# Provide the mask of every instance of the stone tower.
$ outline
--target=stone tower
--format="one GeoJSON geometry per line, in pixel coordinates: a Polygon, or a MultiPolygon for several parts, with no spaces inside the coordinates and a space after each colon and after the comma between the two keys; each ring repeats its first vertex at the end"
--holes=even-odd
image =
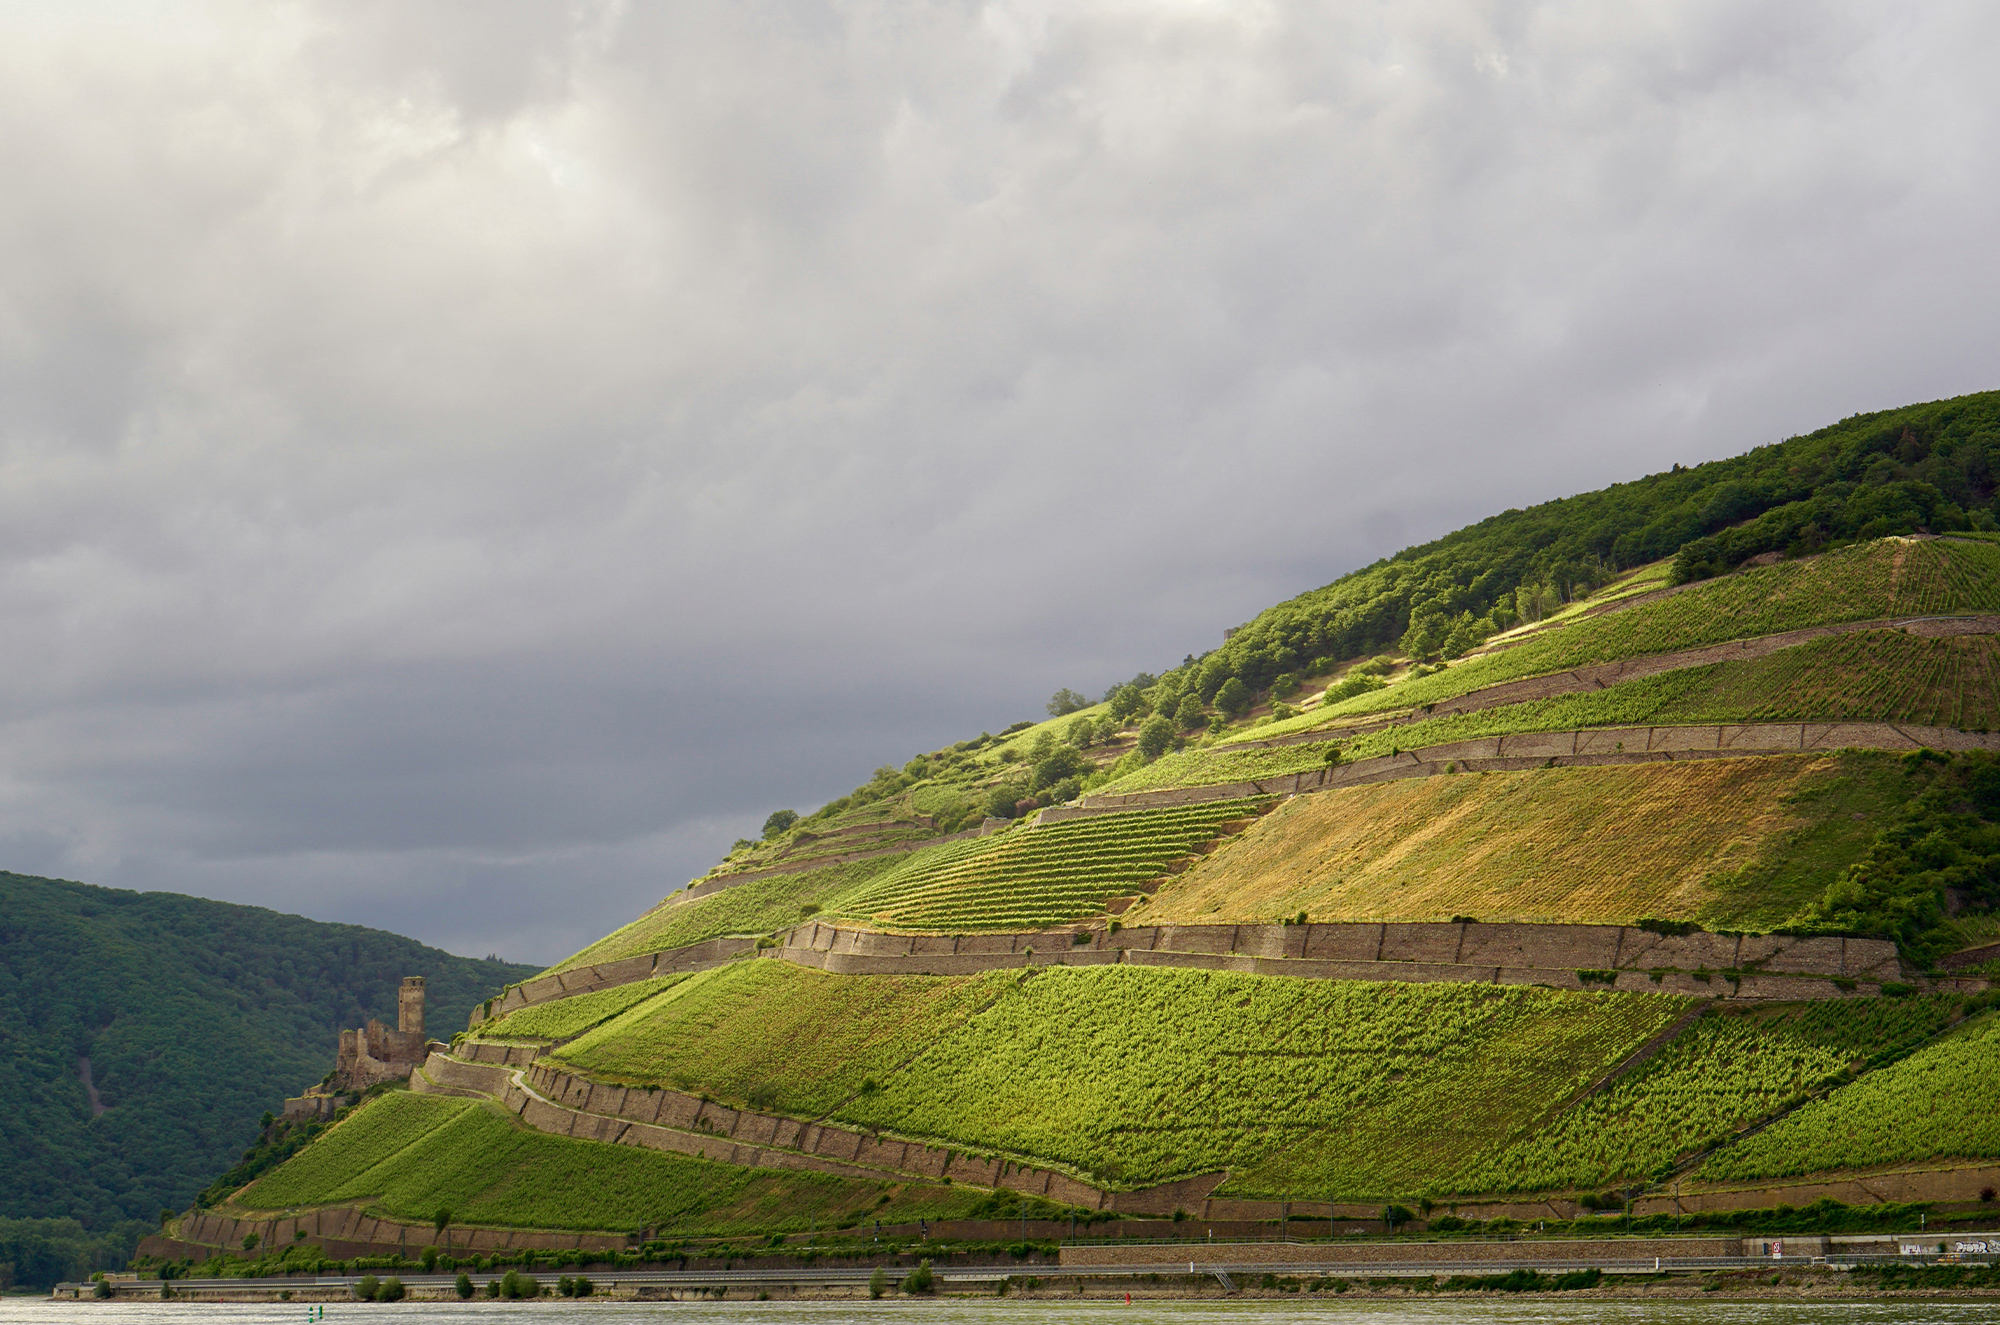
{"type": "Polygon", "coordinates": [[[398,1031],[422,1037],[424,1030],[424,1013],[425,983],[423,976],[404,977],[401,983],[398,1000],[398,1031]]]}

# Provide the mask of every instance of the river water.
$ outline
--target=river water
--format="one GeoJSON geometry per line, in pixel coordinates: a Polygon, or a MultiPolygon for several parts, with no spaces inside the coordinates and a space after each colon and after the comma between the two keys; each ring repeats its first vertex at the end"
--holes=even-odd
{"type": "MultiPolygon", "coordinates": [[[[1139,1303],[994,1299],[867,1302],[456,1303],[336,1304],[324,1308],[327,1325],[701,1325],[1040,1325],[1043,1321],[1088,1325],[1983,1325],[2000,1319],[2000,1303],[1927,1299],[1796,1302],[1703,1299],[1698,1301],[1460,1298],[1428,1301],[1160,1301],[1139,1303]]],[[[308,1325],[307,1307],[297,1304],[106,1304],[12,1297],[0,1300],[0,1325],[308,1325]]]]}

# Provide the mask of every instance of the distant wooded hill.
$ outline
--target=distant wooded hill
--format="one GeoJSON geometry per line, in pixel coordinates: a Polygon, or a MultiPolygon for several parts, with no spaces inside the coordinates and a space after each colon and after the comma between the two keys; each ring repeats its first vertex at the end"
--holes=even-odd
{"type": "Polygon", "coordinates": [[[405,974],[427,977],[427,1020],[444,1035],[463,1026],[473,1004],[534,971],[530,966],[458,957],[391,933],[165,893],[141,893],[0,872],[0,1228],[8,1218],[73,1219],[93,1234],[133,1236],[125,1220],[155,1227],[162,1208],[178,1209],[257,1137],[260,1116],[326,1073],[333,1065],[337,1030],[377,1017],[394,1024],[398,983],[405,974]]]}

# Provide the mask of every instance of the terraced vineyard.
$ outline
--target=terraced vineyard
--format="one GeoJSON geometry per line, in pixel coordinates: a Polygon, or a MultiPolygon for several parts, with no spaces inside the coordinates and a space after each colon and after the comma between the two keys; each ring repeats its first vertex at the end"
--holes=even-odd
{"type": "Polygon", "coordinates": [[[725,1234],[747,1231],[792,1231],[858,1221],[863,1214],[888,1220],[938,1219],[965,1214],[982,1194],[948,1187],[859,1180],[820,1174],[745,1168],[633,1147],[607,1145],[537,1132],[482,1102],[393,1092],[371,1101],[285,1164],[238,1194],[231,1203],[250,1212],[363,1200],[397,1218],[427,1223],[439,1208],[451,1209],[456,1224],[613,1231],[655,1227],[664,1235],[725,1234]]]}
{"type": "Polygon", "coordinates": [[[1921,998],[1809,1004],[1707,1015],[1640,1069],[1562,1114],[1545,1130],[1436,1176],[1432,1192],[1514,1192],[1589,1188],[1665,1176],[1677,1159],[1718,1143],[1737,1130],[1792,1105],[1812,1091],[1841,1082],[1853,1064],[1892,1062],[1947,1026],[1962,1004],[1954,995],[1921,998]]]}
{"type": "Polygon", "coordinates": [[[1683,1012],[1685,1000],[1656,996],[1573,994],[1529,988],[1302,981],[1214,972],[1117,967],[1049,968],[1011,986],[1005,996],[838,1112],[851,1123],[1051,1159],[1110,1182],[1140,1185],[1228,1167],[1230,1194],[1323,1197],[1330,1189],[1361,1200],[1409,1191],[1436,1167],[1442,1139],[1457,1147],[1488,1144],[1530,1128],[1683,1012]]]}
{"type": "Polygon", "coordinates": [[[1255,815],[1266,802],[1235,800],[1181,808],[1098,815],[956,844],[914,860],[839,901],[838,912],[891,927],[955,931],[1055,925],[1100,912],[1108,899],[1138,891],[1140,885],[1163,875],[1170,865],[1255,815]]]}
{"type": "Polygon", "coordinates": [[[1169,881],[1130,918],[1136,923],[1274,922],[1302,911],[1321,921],[1439,920],[1466,913],[1484,920],[1626,924],[1646,915],[1701,921],[1712,927],[1769,929],[1818,898],[1875,834],[1882,813],[1906,794],[1895,754],[1849,753],[1444,776],[1335,789],[1287,800],[1236,838],[1169,881]]]}
{"type": "Polygon", "coordinates": [[[1989,1014],[1894,1065],[1864,1077],[1803,1108],[1764,1131],[1711,1157],[1696,1176],[1721,1182],[1771,1178],[1948,1157],[1992,1160],[2000,1157],[2000,1016],[1989,1014]]]}
{"type": "Polygon", "coordinates": [[[574,1037],[688,978],[687,974],[674,974],[564,998],[516,1010],[507,1016],[480,1024],[476,1031],[481,1038],[554,1041],[574,1037]]]}
{"type": "Polygon", "coordinates": [[[1985,731],[2000,729],[2000,642],[1989,636],[1925,638],[1886,628],[1814,640],[1757,659],[1707,664],[1623,682],[1601,689],[1410,722],[1347,739],[1250,749],[1224,744],[1172,754],[1109,785],[1111,791],[1231,784],[1316,769],[1337,744],[1346,759],[1361,759],[1496,735],[1624,726],[1773,722],[1889,722],[1985,731]]]}
{"type": "Polygon", "coordinates": [[[1782,563],[1706,582],[1602,616],[1590,616],[1467,660],[1435,675],[1413,679],[1275,724],[1239,733],[1235,739],[1257,739],[1432,704],[1493,684],[1624,658],[1657,654],[1818,625],[1883,618],[2000,611],[2000,546],[1957,540],[1914,542],[1879,540],[1800,561],[1782,563]]]}
{"type": "Polygon", "coordinates": [[[843,977],[768,959],[742,962],[705,972],[557,1050],[552,1059],[599,1079],[638,1084],[659,1084],[806,1117],[822,1116],[973,1015],[1009,983],[1005,973],[945,978],[906,976],[843,977]]]}
{"type": "Polygon", "coordinates": [[[1111,1184],[1141,1185],[1230,1166],[1233,1190],[1305,1196],[1337,1187],[1359,1197],[1406,1192],[1436,1168],[1436,1136],[1448,1131],[1459,1145],[1500,1143],[1533,1126],[1687,1008],[1686,999],[1458,985],[1397,986],[1122,967],[1058,968],[967,977],[840,976],[763,960],[709,972],[575,1041],[555,1058],[595,1079],[668,1086],[795,1116],[819,1117],[1067,1166],[1111,1184]]]}

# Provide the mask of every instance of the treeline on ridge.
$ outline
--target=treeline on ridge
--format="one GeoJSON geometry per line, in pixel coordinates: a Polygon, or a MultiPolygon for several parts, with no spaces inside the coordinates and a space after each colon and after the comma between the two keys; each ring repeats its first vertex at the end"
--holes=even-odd
{"type": "MultiPolygon", "coordinates": [[[[947,832],[987,813],[1010,817],[1018,806],[1069,799],[1091,779],[1087,767],[1063,748],[1082,750],[1141,717],[1137,756],[1153,759],[1188,732],[1248,710],[1259,694],[1283,702],[1302,679],[1346,668],[1337,699],[1377,686],[1385,663],[1361,661],[1394,650],[1426,664],[1461,656],[1501,630],[1545,616],[1632,568],[1674,557],[1671,583],[1710,578],[1758,557],[1810,555],[1847,543],[1902,533],[2000,529],[1995,476],[2000,470],[2000,391],[1861,415],[1733,458],[1686,467],[1496,516],[1375,563],[1264,611],[1212,650],[1157,675],[1142,673],[1102,694],[1111,727],[1099,731],[1086,714],[1025,757],[1026,778],[949,808],[937,826],[947,832]]],[[[766,838],[885,800],[925,780],[971,771],[979,753],[1031,724],[1024,722],[876,771],[870,780],[800,821],[783,810],[766,825],[766,838]]],[[[1053,718],[1089,707],[1088,697],[1065,687],[1048,704],[1053,718]]]]}

